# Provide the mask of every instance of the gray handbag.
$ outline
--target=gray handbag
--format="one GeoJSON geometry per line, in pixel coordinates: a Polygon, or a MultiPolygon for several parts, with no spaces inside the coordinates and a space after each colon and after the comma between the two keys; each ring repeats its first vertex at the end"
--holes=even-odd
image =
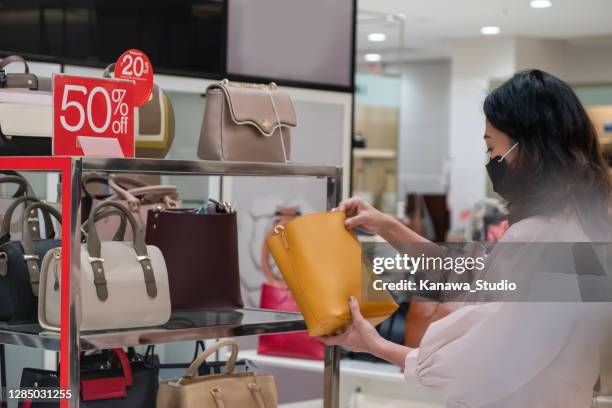
{"type": "Polygon", "coordinates": [[[274,83],[266,84],[234,83],[225,79],[208,87],[206,91],[206,103],[197,156],[202,159],[213,160],[260,162],[279,162],[284,163],[290,161],[291,143],[291,129],[298,125],[294,106],[288,93],[279,90],[274,83]]]}

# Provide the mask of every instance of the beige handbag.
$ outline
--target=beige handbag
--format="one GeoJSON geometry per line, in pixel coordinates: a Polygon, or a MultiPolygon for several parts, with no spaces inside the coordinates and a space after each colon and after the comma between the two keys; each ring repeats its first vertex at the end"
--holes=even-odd
{"type": "MultiPolygon", "coordinates": [[[[164,91],[154,84],[150,98],[144,105],[135,110],[134,127],[136,157],[147,158],[165,158],[172,145],[175,134],[175,120],[173,107],[170,99],[164,91]]],[[[113,63],[106,67],[103,75],[106,79],[112,77],[111,71],[114,71],[115,64],[113,63]]]]}
{"type": "MultiPolygon", "coordinates": [[[[154,185],[148,186],[138,180],[122,177],[109,177],[109,184],[114,194],[105,200],[120,204],[129,210],[135,217],[137,224],[137,228],[140,234],[144,235],[146,230],[148,210],[158,210],[170,208],[178,208],[182,206],[178,193],[177,187],[169,185],[154,185]]],[[[119,220],[115,217],[107,218],[96,223],[100,237],[104,240],[111,240],[119,225],[119,220]]],[[[131,230],[127,230],[125,240],[131,240],[133,236],[131,230]]],[[[94,206],[99,203],[94,199],[94,206]]]]}
{"type": "Polygon", "coordinates": [[[276,384],[273,375],[258,375],[252,372],[233,373],[238,354],[238,344],[232,339],[222,341],[200,354],[187,370],[185,375],[181,379],[162,382],[159,387],[156,408],[274,408],[278,407],[276,384]],[[228,360],[225,373],[205,376],[195,377],[199,367],[212,355],[224,347],[231,347],[231,353],[228,360]]]}
{"type": "Polygon", "coordinates": [[[288,162],[290,158],[291,131],[297,124],[295,109],[288,93],[279,90],[274,83],[268,85],[256,84],[234,83],[224,79],[218,83],[210,85],[206,91],[206,103],[197,157],[208,160],[245,161],[252,162],[288,162]]]}
{"type": "MultiPolygon", "coordinates": [[[[90,229],[87,242],[81,246],[80,308],[76,314],[82,331],[146,327],[162,325],[170,320],[171,308],[167,269],[162,253],[157,247],[145,245],[143,234],[135,233],[134,242],[116,241],[101,242],[95,227],[90,229]]],[[[46,254],[41,267],[38,313],[38,319],[42,328],[50,330],[58,330],[60,322],[60,300],[62,248],[55,248],[46,254]]],[[[113,202],[104,202],[93,210],[89,217],[88,224],[93,226],[96,215],[104,211],[110,213],[109,208],[123,212],[132,228],[137,227],[134,217],[125,207],[113,202]]]]}
{"type": "Polygon", "coordinates": [[[53,116],[52,115],[52,92],[39,90],[39,81],[37,77],[29,72],[29,68],[26,61],[20,56],[12,55],[0,60],[0,156],[43,156],[51,154],[53,116]],[[24,67],[24,73],[5,73],[4,67],[14,63],[22,63],[24,67]]]}

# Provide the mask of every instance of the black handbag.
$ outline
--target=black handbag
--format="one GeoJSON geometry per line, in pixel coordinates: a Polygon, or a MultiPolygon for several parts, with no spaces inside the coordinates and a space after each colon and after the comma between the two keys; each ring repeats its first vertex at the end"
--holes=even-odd
{"type": "MultiPolygon", "coordinates": [[[[54,239],[33,239],[30,228],[26,226],[29,220],[29,215],[35,213],[40,209],[45,213],[52,215],[61,223],[61,214],[54,208],[41,202],[35,202],[26,208],[23,214],[22,221],[23,235],[21,241],[10,241],[0,245],[0,321],[16,324],[37,322],[38,288],[41,264],[45,254],[53,248],[61,246],[61,241],[54,239]]],[[[3,230],[9,226],[14,209],[21,202],[17,201],[9,210],[3,224],[3,230]]],[[[51,225],[46,225],[47,232],[51,229],[51,225]]],[[[10,233],[2,235],[10,238],[10,233]]]]}
{"type": "Polygon", "coordinates": [[[0,156],[46,156],[51,155],[52,145],[52,92],[38,90],[39,82],[37,77],[29,72],[29,68],[26,61],[20,56],[12,55],[0,60],[0,102],[0,156]],[[24,73],[6,73],[4,69],[7,65],[15,62],[24,64],[24,73]],[[39,125],[32,127],[32,120],[39,125]],[[19,105],[16,110],[14,105],[19,105]],[[27,121],[22,120],[27,117],[27,121]]]}
{"type": "MultiPolygon", "coordinates": [[[[137,353],[131,347],[126,354],[123,349],[103,350],[81,357],[81,385],[80,406],[87,408],[155,408],[159,377],[159,357],[153,353],[153,347],[149,346],[144,356],[137,353]],[[124,396],[111,398],[115,393],[124,393],[124,396]]],[[[21,388],[52,387],[59,387],[58,371],[52,371],[29,368],[24,368],[21,380],[21,388]]],[[[31,402],[21,401],[18,408],[59,408],[59,402],[31,402]]]]}

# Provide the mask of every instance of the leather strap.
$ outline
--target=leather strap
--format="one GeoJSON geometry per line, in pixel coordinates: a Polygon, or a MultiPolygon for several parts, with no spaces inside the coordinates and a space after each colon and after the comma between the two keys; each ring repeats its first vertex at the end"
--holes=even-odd
{"type": "Polygon", "coordinates": [[[90,213],[88,222],[91,226],[88,237],[87,248],[94,273],[94,281],[98,298],[103,301],[108,298],[108,290],[104,272],[103,260],[101,257],[101,243],[95,225],[95,216],[105,208],[110,207],[120,210],[125,214],[129,223],[132,228],[134,238],[133,245],[138,261],[141,265],[143,272],[147,294],[152,298],[157,297],[157,288],[152,265],[147,250],[143,234],[139,230],[138,226],[134,217],[125,207],[117,203],[110,201],[105,201],[99,205],[90,213]]]}
{"type": "Polygon", "coordinates": [[[212,387],[209,392],[215,402],[216,408],[226,408],[226,406],[222,392],[220,388],[218,387],[212,387]]]}
{"type": "Polygon", "coordinates": [[[129,208],[131,211],[136,212],[139,210],[141,200],[136,196],[148,194],[161,196],[162,202],[166,204],[166,206],[171,208],[177,206],[177,202],[178,192],[176,186],[167,185],[147,186],[138,187],[131,189],[127,189],[117,183],[119,180],[112,178],[108,181],[110,186],[119,198],[128,202],[129,208]]]}
{"type": "Polygon", "coordinates": [[[105,69],[103,73],[103,77],[106,78],[111,78],[112,76],[111,72],[114,72],[116,63],[110,63],[105,69]]]}
{"type": "Polygon", "coordinates": [[[111,194],[97,194],[91,193],[88,189],[88,185],[95,184],[105,185],[108,186],[108,177],[103,174],[93,173],[89,173],[82,176],[82,190],[85,195],[91,199],[102,200],[108,198],[111,194]]]}
{"type": "Polygon", "coordinates": [[[3,173],[7,176],[0,177],[0,184],[16,184],[19,186],[17,190],[12,197],[17,198],[26,195],[33,195],[33,191],[28,181],[22,176],[15,172],[15,174],[11,174],[3,173]]]}
{"type": "Polygon", "coordinates": [[[123,348],[115,348],[111,350],[117,359],[122,369],[124,379],[127,386],[132,386],[134,381],[133,380],[133,376],[128,357],[126,353],[123,348]]]}
{"type": "MultiPolygon", "coordinates": [[[[125,235],[127,228],[127,218],[124,213],[124,212],[112,209],[98,213],[96,213],[95,218],[96,223],[103,219],[113,216],[116,216],[120,218],[120,224],[116,232],[113,237],[112,241],[124,241],[125,235]]],[[[86,220],[81,227],[84,234],[85,242],[88,234],[88,230],[89,220],[86,220]]]]}
{"type": "Polygon", "coordinates": [[[30,73],[28,64],[21,56],[15,55],[11,55],[0,60],[0,88],[22,88],[34,90],[38,89],[38,79],[35,75],[30,73]],[[4,68],[14,62],[23,63],[24,67],[24,73],[5,73],[4,68]]]}
{"type": "MultiPolygon", "coordinates": [[[[17,207],[22,204],[27,205],[29,203],[33,203],[40,202],[40,200],[32,196],[24,196],[16,199],[6,211],[0,227],[0,245],[10,241],[10,230],[12,218],[17,207]]],[[[28,217],[28,229],[31,233],[32,239],[40,239],[40,234],[39,221],[37,217],[37,212],[28,217]]],[[[55,238],[55,232],[49,214],[43,211],[43,217],[45,228],[47,238],[51,239],[55,238]]]]}
{"type": "Polygon", "coordinates": [[[22,57],[18,55],[11,55],[1,59],[0,60],[0,69],[2,69],[9,65],[9,64],[17,62],[23,63],[24,67],[24,71],[25,73],[29,73],[29,67],[25,59],[22,57]]]}
{"type": "Polygon", "coordinates": [[[27,265],[29,274],[31,287],[35,297],[38,297],[39,281],[40,274],[39,267],[39,258],[34,249],[34,244],[31,232],[27,225],[31,213],[35,212],[39,209],[53,216],[61,225],[62,221],[62,217],[59,211],[49,205],[42,202],[35,202],[27,207],[23,215],[22,222],[24,226],[23,231],[22,244],[24,251],[24,259],[27,265]]]}
{"type": "MultiPolygon", "coordinates": [[[[190,378],[194,377],[200,367],[206,360],[209,357],[219,350],[226,347],[231,347],[231,353],[226,365],[225,374],[233,374],[238,354],[238,345],[236,341],[231,339],[227,339],[216,344],[199,355],[187,370],[183,378],[190,378]]],[[[181,384],[182,379],[179,379],[177,383],[181,384]]]]}
{"type": "Polygon", "coordinates": [[[266,408],[264,400],[262,395],[261,388],[256,382],[251,382],[253,383],[248,383],[248,388],[252,395],[258,407],[259,408],[266,408]]]}

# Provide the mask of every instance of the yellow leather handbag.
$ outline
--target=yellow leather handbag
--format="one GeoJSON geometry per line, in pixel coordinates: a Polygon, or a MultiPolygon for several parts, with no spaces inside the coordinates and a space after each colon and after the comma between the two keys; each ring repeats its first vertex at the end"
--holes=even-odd
{"type": "Polygon", "coordinates": [[[274,234],[267,239],[266,243],[303,315],[310,335],[317,336],[333,334],[346,327],[352,321],[348,301],[350,296],[354,296],[359,302],[362,315],[374,325],[379,324],[392,314],[398,307],[388,292],[379,293],[375,301],[362,298],[362,279],[369,281],[372,273],[371,268],[366,266],[362,274],[362,256],[360,244],[354,232],[344,226],[346,216],[342,211],[310,214],[295,219],[283,226],[277,226],[274,234]]]}

